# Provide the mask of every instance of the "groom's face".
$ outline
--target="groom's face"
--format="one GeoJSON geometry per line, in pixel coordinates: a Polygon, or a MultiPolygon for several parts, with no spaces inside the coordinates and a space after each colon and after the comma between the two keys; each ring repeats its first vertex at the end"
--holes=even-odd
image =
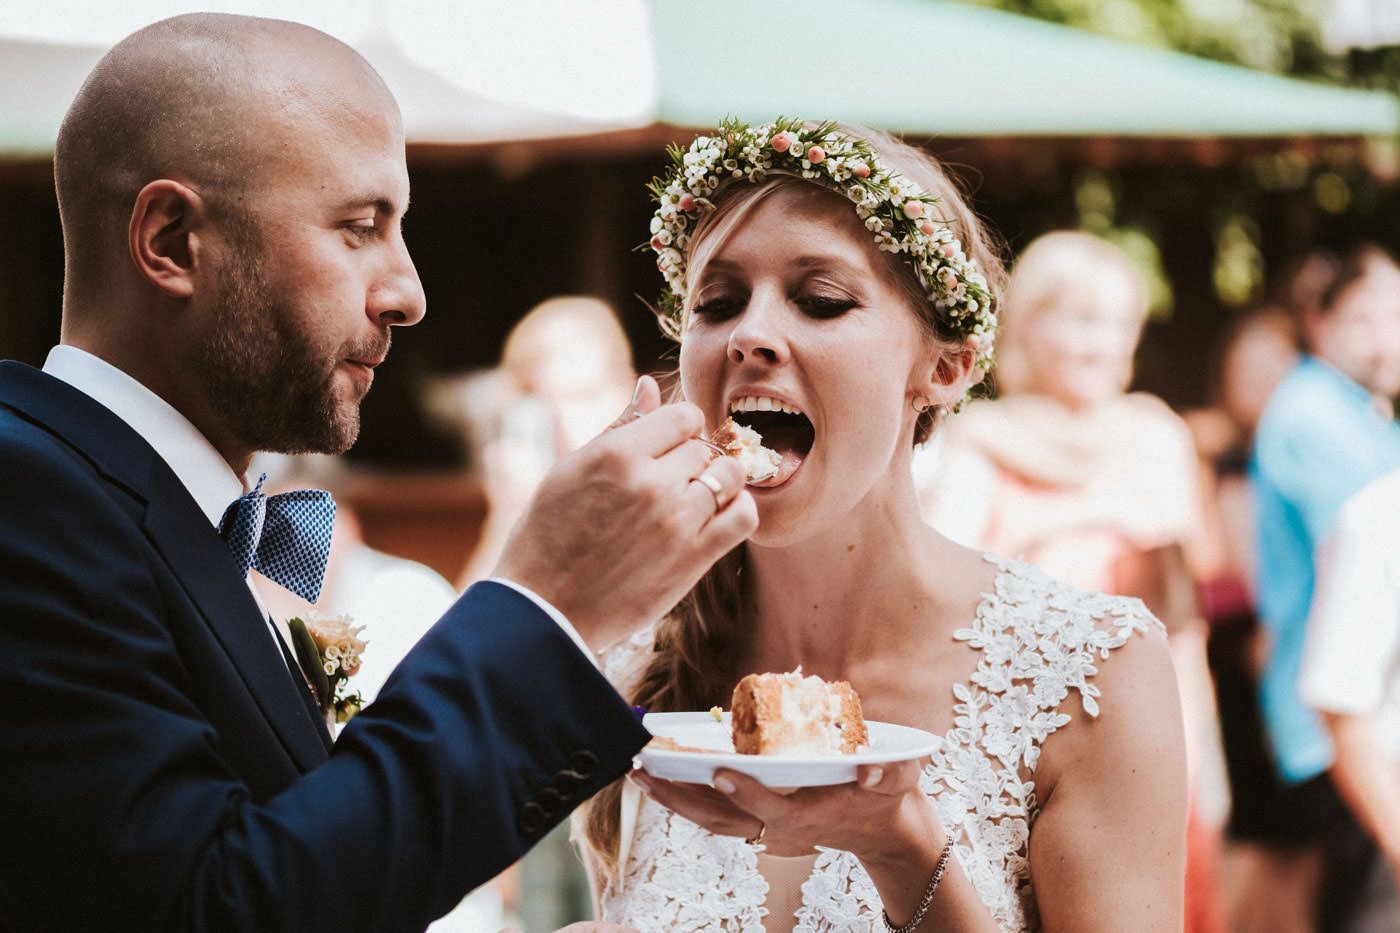
{"type": "Polygon", "coordinates": [[[390,345],[390,327],[415,324],[425,311],[421,285],[402,238],[400,223],[409,196],[399,117],[390,99],[366,94],[367,103],[332,102],[292,122],[272,117],[264,128],[266,160],[258,166],[247,197],[223,212],[223,244],[211,308],[214,316],[199,353],[212,400],[231,432],[251,448],[287,452],[342,452],[359,434],[359,407],[390,345]]]}
{"type": "Polygon", "coordinates": [[[337,385],[334,371],[339,360],[351,355],[381,359],[389,347],[388,331],[359,345],[326,346],[327,337],[306,326],[298,314],[267,282],[265,246],[257,242],[255,231],[250,236],[234,261],[220,269],[217,321],[197,353],[211,394],[226,425],[251,448],[283,452],[343,452],[355,442],[359,428],[359,404],[369,385],[365,384],[348,393],[337,385]]]}

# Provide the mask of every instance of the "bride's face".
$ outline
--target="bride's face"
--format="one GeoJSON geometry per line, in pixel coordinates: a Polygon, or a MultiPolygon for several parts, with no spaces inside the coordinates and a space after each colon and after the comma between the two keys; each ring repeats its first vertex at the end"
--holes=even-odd
{"type": "Polygon", "coordinates": [[[938,358],[932,342],[920,327],[904,294],[849,203],[831,192],[793,184],[771,193],[752,208],[706,260],[698,242],[686,326],[681,343],[680,370],[685,397],[702,408],[711,429],[730,416],[755,428],[784,459],[776,477],[752,487],[762,522],[753,542],[767,547],[795,541],[839,520],[875,493],[907,477],[915,414],[910,403],[915,395],[928,395],[938,358]]]}

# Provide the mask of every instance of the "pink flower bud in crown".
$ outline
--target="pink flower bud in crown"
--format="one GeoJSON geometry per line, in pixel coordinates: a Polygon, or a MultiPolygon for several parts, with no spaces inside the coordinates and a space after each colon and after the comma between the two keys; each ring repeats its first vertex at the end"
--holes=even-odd
{"type": "Polygon", "coordinates": [[[740,183],[760,183],[771,174],[792,175],[836,192],[851,202],[857,216],[873,234],[878,249],[903,255],[927,290],[933,308],[950,328],[963,336],[983,370],[991,366],[996,323],[994,297],[947,222],[932,209],[940,198],[887,165],[867,140],[849,134],[833,123],[814,124],[784,119],[756,126],[734,119],[724,121],[716,134],[695,137],[688,149],[672,149],[672,168],[649,185],[657,202],[648,241],[667,284],[657,311],[668,335],[679,338],[681,311],[685,298],[687,255],[698,211],[710,208],[721,188],[740,183]],[[827,169],[813,170],[824,162],[827,169]]]}

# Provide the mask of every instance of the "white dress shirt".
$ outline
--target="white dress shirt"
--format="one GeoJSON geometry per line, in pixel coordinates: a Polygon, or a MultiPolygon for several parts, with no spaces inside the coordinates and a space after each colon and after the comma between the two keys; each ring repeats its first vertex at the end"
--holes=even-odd
{"type": "MultiPolygon", "coordinates": [[[[59,379],[108,408],[149,443],[179,479],[216,530],[231,501],[251,490],[246,477],[238,476],[205,436],[181,413],[134,378],[96,356],[72,346],[57,345],[49,353],[42,371],[59,379]]],[[[529,589],[509,580],[495,578],[491,581],[505,585],[529,599],[551,618],[596,666],[596,658],[583,639],[558,609],[529,589]]],[[[249,575],[247,583],[259,609],[288,648],[293,643],[285,620],[273,620],[249,575]]]]}
{"type": "Polygon", "coordinates": [[[1304,700],[1315,707],[1341,714],[1377,714],[1390,757],[1400,764],[1400,520],[1400,470],[1372,482],[1353,495],[1339,513],[1330,537],[1317,552],[1317,586],[1310,611],[1299,688],[1304,700]]]}

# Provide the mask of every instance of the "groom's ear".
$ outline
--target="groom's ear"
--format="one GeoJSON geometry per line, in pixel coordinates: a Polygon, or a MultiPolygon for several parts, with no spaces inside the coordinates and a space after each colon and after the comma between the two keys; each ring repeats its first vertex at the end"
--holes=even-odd
{"type": "Polygon", "coordinates": [[[156,288],[173,298],[189,298],[194,292],[197,284],[208,225],[208,206],[199,194],[187,186],[171,179],[159,179],[146,184],[137,195],[129,220],[128,243],[130,257],[140,275],[156,288]]]}

